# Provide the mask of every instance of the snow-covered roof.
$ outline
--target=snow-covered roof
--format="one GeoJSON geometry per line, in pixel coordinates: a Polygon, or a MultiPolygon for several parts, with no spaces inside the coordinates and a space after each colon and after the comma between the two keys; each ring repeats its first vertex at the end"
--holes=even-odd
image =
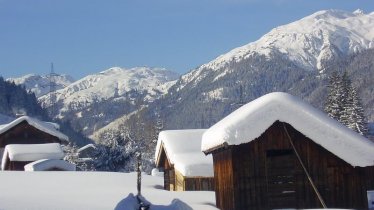
{"type": "Polygon", "coordinates": [[[168,130],[160,132],[156,148],[155,159],[158,165],[161,151],[163,146],[170,164],[173,164],[175,169],[179,171],[183,176],[194,176],[213,177],[213,161],[211,155],[206,156],[201,150],[201,140],[202,136],[206,129],[192,129],[188,130],[168,130]]]}
{"type": "Polygon", "coordinates": [[[16,119],[11,122],[6,124],[0,125],[0,134],[4,133],[5,132],[22,122],[25,121],[30,125],[40,130],[58,138],[61,140],[69,141],[68,140],[70,139],[68,137],[56,129],[57,124],[48,122],[43,122],[31,117],[27,116],[23,116],[16,119]]]}
{"type": "Polygon", "coordinates": [[[81,152],[87,149],[91,149],[89,148],[94,149],[96,149],[96,146],[93,144],[88,144],[78,149],[77,152],[81,152]]]}
{"type": "Polygon", "coordinates": [[[203,134],[201,147],[202,151],[209,152],[224,145],[237,145],[250,142],[258,137],[263,133],[277,120],[290,124],[297,130],[318,144],[353,166],[365,167],[374,165],[374,143],[327,116],[326,114],[319,110],[304,102],[300,99],[289,94],[280,92],[275,92],[263,96],[241,107],[214,125],[203,134]]]}
{"type": "Polygon", "coordinates": [[[51,159],[40,159],[42,160],[38,160],[25,165],[24,167],[25,171],[45,171],[53,169],[53,168],[57,168],[64,171],[76,171],[76,165],[63,160],[51,159]]]}
{"type": "Polygon", "coordinates": [[[6,146],[4,152],[2,162],[2,170],[4,170],[6,165],[6,164],[8,157],[10,161],[34,161],[42,159],[61,159],[64,157],[64,153],[59,143],[49,143],[47,144],[11,144],[6,146]]]}

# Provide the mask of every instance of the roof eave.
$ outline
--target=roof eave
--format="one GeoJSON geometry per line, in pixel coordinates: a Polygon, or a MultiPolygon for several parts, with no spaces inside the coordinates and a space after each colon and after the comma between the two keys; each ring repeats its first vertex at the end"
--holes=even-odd
{"type": "Polygon", "coordinates": [[[216,146],[203,151],[204,154],[207,155],[212,154],[214,151],[223,149],[227,149],[230,145],[229,146],[227,142],[225,142],[221,144],[216,146]]]}

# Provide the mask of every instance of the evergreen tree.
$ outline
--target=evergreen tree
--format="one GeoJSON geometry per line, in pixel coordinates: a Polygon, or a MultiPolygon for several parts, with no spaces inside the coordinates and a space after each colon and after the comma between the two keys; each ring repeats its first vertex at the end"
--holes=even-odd
{"type": "MultiPolygon", "coordinates": [[[[156,123],[154,127],[155,133],[153,141],[154,144],[158,143],[157,142],[159,133],[163,130],[164,126],[164,123],[161,117],[161,115],[159,109],[157,108],[155,113],[156,117],[156,123]]],[[[155,144],[154,146],[156,146],[155,144]]]]}
{"type": "Polygon", "coordinates": [[[132,159],[137,148],[134,140],[128,130],[121,128],[118,130],[109,130],[105,132],[101,133],[100,137],[101,143],[96,145],[97,149],[97,153],[94,158],[94,162],[96,170],[103,171],[119,171],[126,172],[133,171],[134,169],[133,163],[132,159]]]}
{"type": "Polygon", "coordinates": [[[94,171],[95,169],[92,163],[91,162],[87,163],[88,162],[82,161],[79,157],[78,147],[75,143],[71,143],[71,142],[67,145],[62,145],[65,155],[64,160],[74,164],[76,165],[76,169],[79,171],[94,171]]]}
{"type": "Polygon", "coordinates": [[[355,87],[351,87],[349,93],[349,99],[348,97],[349,105],[346,111],[349,113],[348,124],[347,126],[353,130],[364,136],[366,136],[368,132],[368,126],[367,121],[364,114],[364,110],[362,105],[361,100],[358,95],[355,87]]]}
{"type": "Polygon", "coordinates": [[[329,116],[334,119],[340,121],[341,115],[343,108],[343,99],[344,95],[343,90],[343,85],[340,77],[336,71],[334,71],[330,77],[329,80],[328,90],[328,94],[324,109],[327,114],[328,112],[328,116],[329,116]]]}
{"type": "Polygon", "coordinates": [[[16,116],[16,114],[25,114],[42,119],[48,119],[46,111],[42,109],[42,108],[38,103],[36,98],[34,94],[27,91],[23,86],[17,85],[13,82],[9,82],[0,77],[0,113],[5,115],[12,116],[16,116]]]}
{"type": "Polygon", "coordinates": [[[339,120],[340,122],[348,127],[351,122],[350,117],[351,113],[352,101],[350,95],[352,87],[351,81],[346,71],[345,71],[342,76],[341,79],[342,89],[340,90],[341,92],[341,103],[340,101],[341,107],[341,112],[339,118],[339,120]]]}
{"type": "Polygon", "coordinates": [[[341,78],[337,72],[333,72],[330,78],[328,88],[328,96],[325,105],[325,110],[328,114],[332,118],[337,120],[351,129],[357,132],[362,135],[366,135],[368,132],[368,127],[367,122],[365,118],[364,111],[361,101],[358,95],[355,86],[354,88],[346,71],[341,78]]]}

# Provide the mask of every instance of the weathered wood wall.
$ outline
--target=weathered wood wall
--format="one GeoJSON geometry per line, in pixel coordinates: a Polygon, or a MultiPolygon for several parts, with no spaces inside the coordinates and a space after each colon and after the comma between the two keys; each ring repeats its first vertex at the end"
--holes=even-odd
{"type": "Polygon", "coordinates": [[[7,163],[10,163],[6,165],[4,170],[19,171],[24,171],[24,166],[32,162],[33,161],[11,161],[7,163]]]}
{"type": "Polygon", "coordinates": [[[161,148],[158,165],[156,166],[163,168],[164,174],[164,189],[171,191],[214,191],[214,177],[184,177],[181,173],[174,169],[174,167],[169,161],[166,155],[163,145],[161,148]]]}
{"type": "Polygon", "coordinates": [[[214,191],[214,177],[185,177],[184,180],[185,189],[188,191],[214,191]]]}
{"type": "Polygon", "coordinates": [[[234,193],[233,167],[232,156],[232,152],[231,148],[226,150],[222,150],[218,152],[213,154],[214,174],[216,202],[217,207],[221,209],[228,210],[228,209],[235,210],[234,193]]]}
{"type": "MultiPolygon", "coordinates": [[[[217,205],[221,210],[252,209],[293,208],[318,208],[322,207],[305,174],[290,144],[281,122],[276,122],[263,134],[258,138],[248,143],[219,150],[213,153],[215,176],[216,199],[217,205]]],[[[290,125],[286,124],[287,129],[301,158],[323,198],[329,208],[344,208],[367,209],[367,201],[366,190],[374,190],[374,167],[353,167],[291,127],[290,125]]]]}
{"type": "Polygon", "coordinates": [[[9,144],[31,144],[52,143],[61,143],[61,140],[58,138],[49,134],[39,130],[30,125],[25,121],[24,121],[15,126],[6,132],[0,135],[0,147],[4,147],[9,144]]]}
{"type": "Polygon", "coordinates": [[[185,178],[179,171],[175,170],[175,191],[184,191],[186,190],[185,185],[185,178]]]}
{"type": "Polygon", "coordinates": [[[174,169],[172,165],[170,163],[166,155],[166,153],[163,146],[162,145],[161,150],[159,160],[157,167],[162,168],[164,173],[164,188],[165,190],[174,191],[174,169]]]}
{"type": "Polygon", "coordinates": [[[174,191],[176,190],[176,186],[175,181],[176,183],[175,176],[175,170],[173,167],[168,170],[169,174],[169,184],[168,188],[170,191],[174,191]]]}
{"type": "Polygon", "coordinates": [[[212,177],[186,177],[182,175],[179,171],[175,170],[175,190],[178,191],[214,191],[214,178],[212,177]]]}

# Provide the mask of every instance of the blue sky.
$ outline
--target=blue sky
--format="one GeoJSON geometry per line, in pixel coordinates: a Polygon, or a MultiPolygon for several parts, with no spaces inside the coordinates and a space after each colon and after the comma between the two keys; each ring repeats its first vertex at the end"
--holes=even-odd
{"type": "Polygon", "coordinates": [[[163,67],[180,73],[184,73],[232,49],[256,40],[276,26],[294,21],[323,9],[340,9],[350,11],[360,8],[367,12],[374,12],[374,2],[369,0],[190,0],[55,0],[0,0],[0,75],[6,78],[19,76],[30,73],[47,74],[50,69],[50,63],[53,62],[57,73],[63,74],[69,74],[78,79],[86,75],[99,72],[113,66],[130,67],[140,66],[163,67]]]}

